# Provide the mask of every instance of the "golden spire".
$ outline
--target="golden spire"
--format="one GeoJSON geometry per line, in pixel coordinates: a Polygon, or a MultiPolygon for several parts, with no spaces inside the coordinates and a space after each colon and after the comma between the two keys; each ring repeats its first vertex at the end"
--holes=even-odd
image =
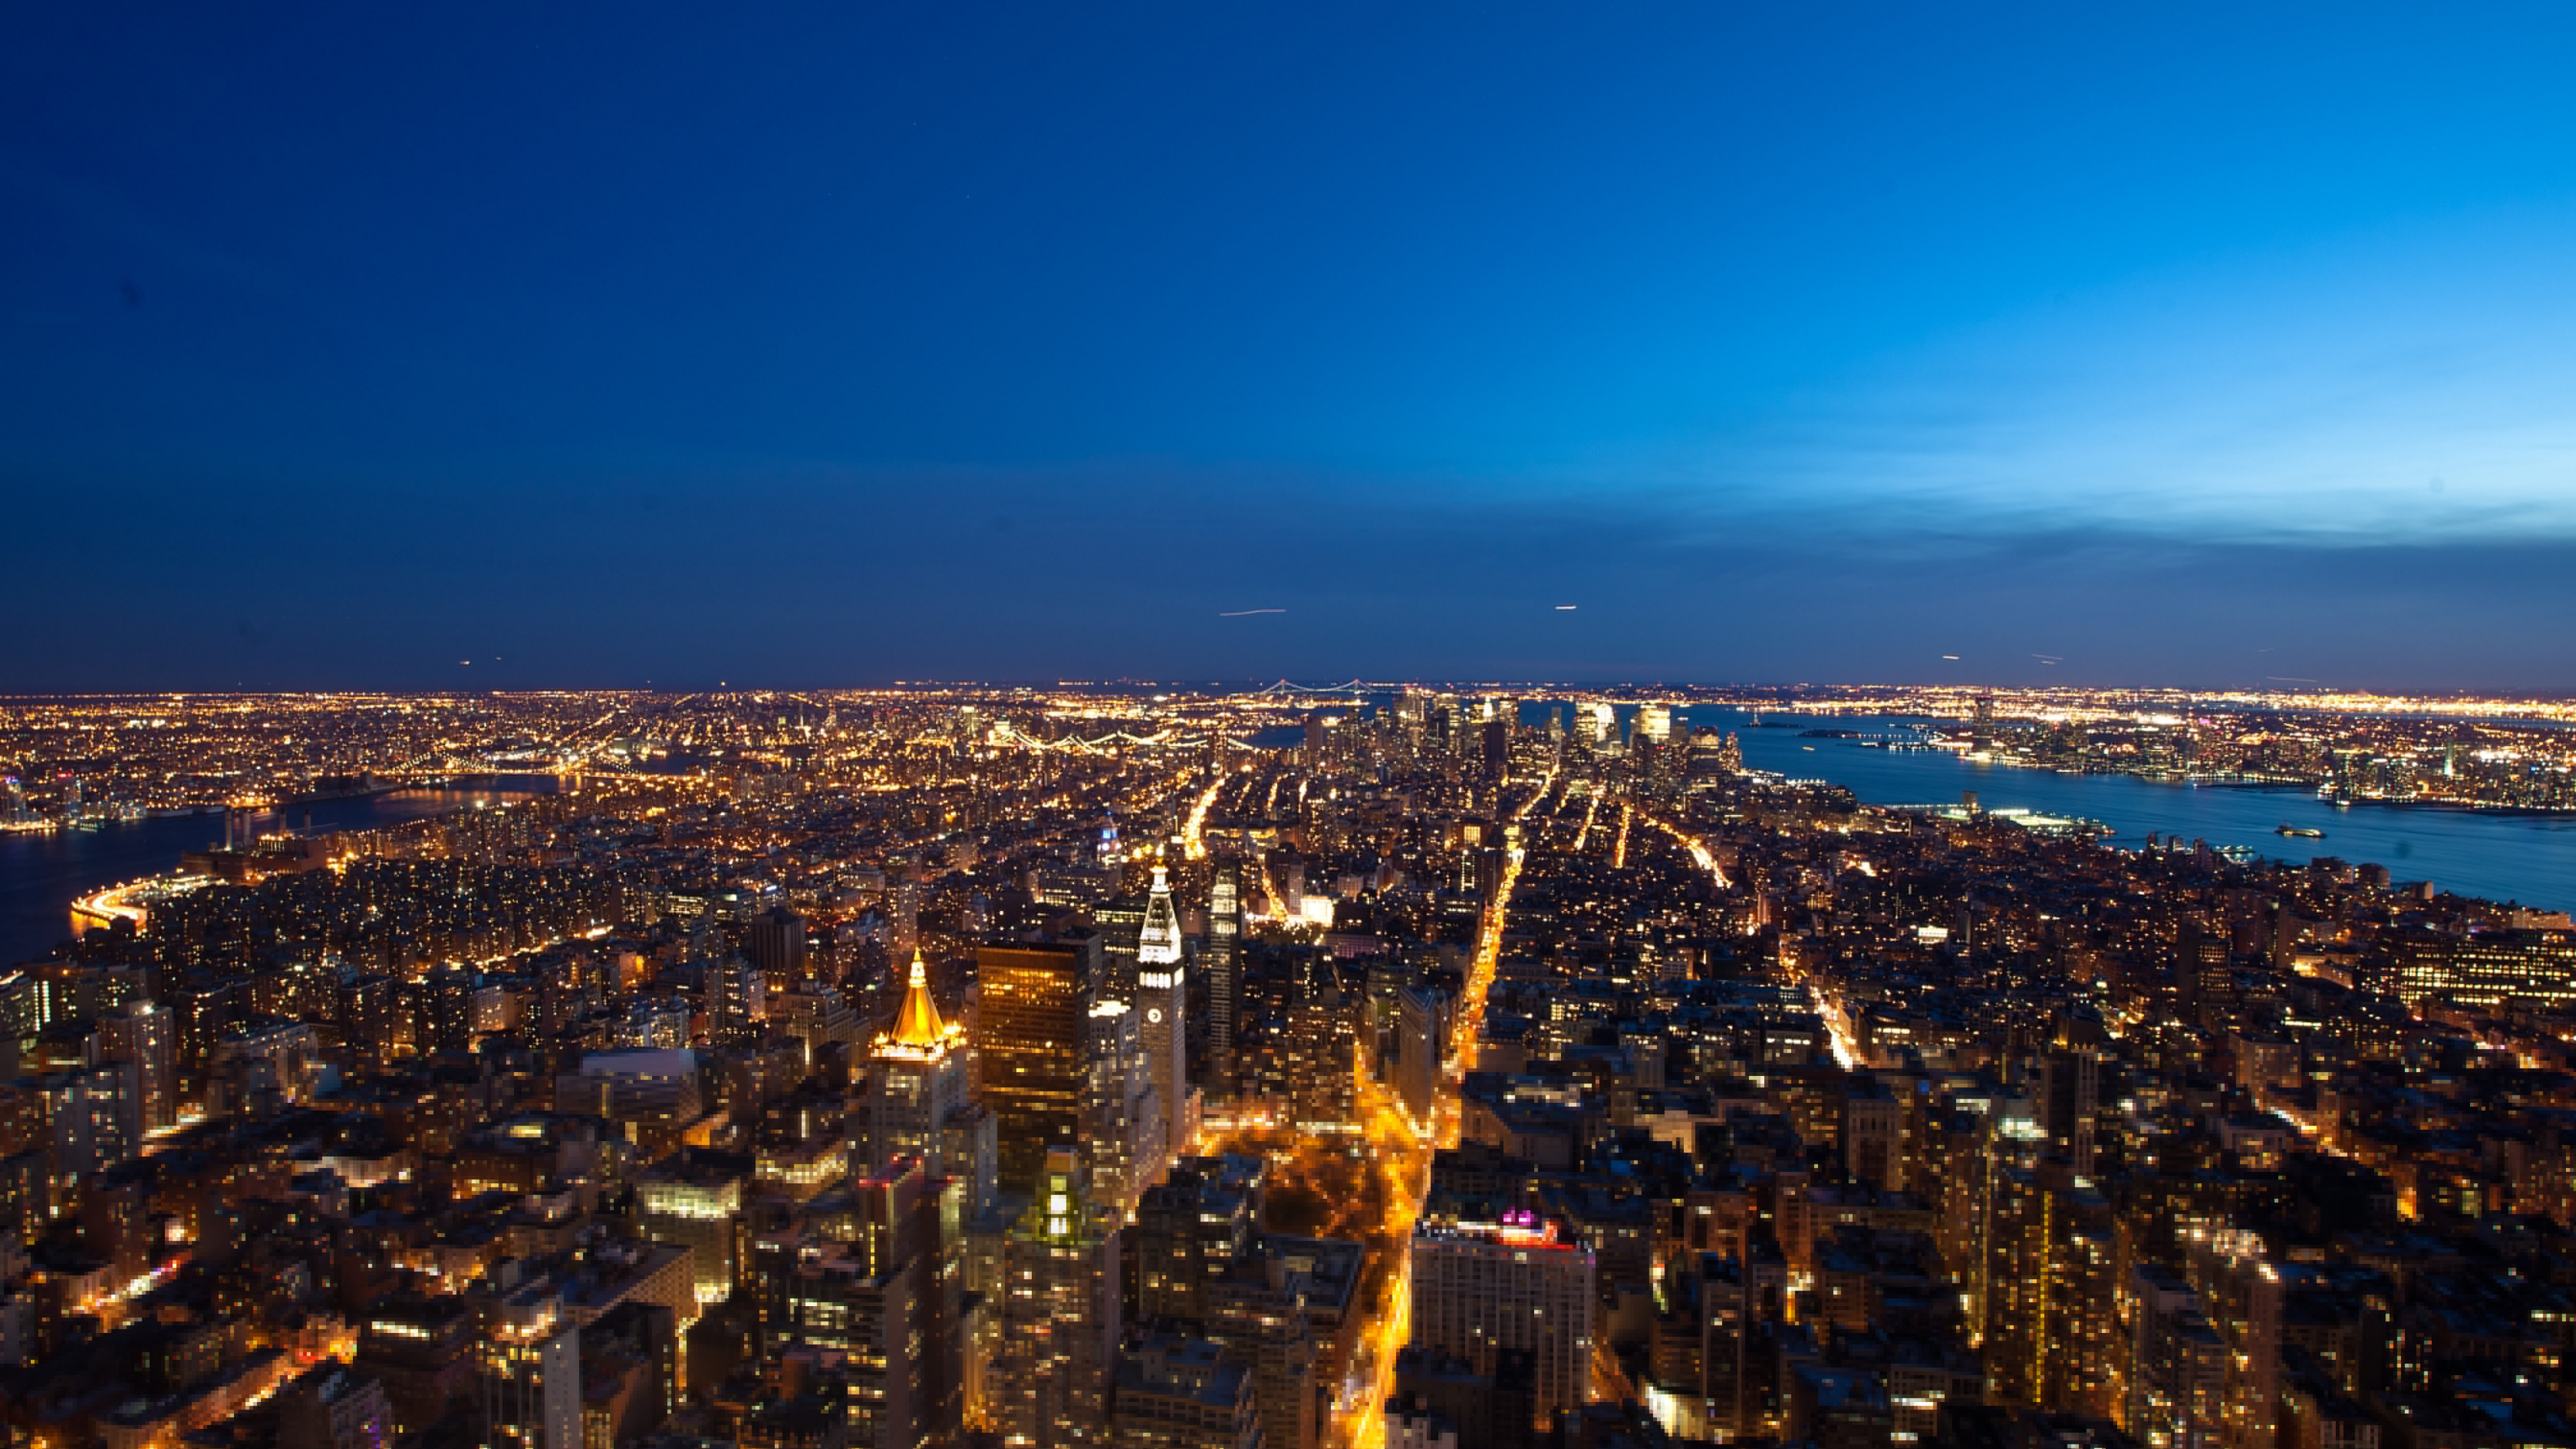
{"type": "Polygon", "coordinates": [[[918,948],[910,967],[908,988],[891,1036],[893,1044],[920,1049],[936,1049],[945,1043],[946,1029],[937,1010],[927,983],[926,965],[918,948]]]}

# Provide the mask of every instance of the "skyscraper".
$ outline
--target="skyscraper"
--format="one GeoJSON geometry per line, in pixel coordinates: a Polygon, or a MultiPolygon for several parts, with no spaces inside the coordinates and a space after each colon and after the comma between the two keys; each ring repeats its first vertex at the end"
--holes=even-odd
{"type": "Polygon", "coordinates": [[[135,1064],[136,1105],[140,1129],[145,1133],[169,1128],[177,1123],[178,1085],[175,1058],[175,1018],[148,1000],[133,1000],[108,1013],[101,1022],[101,1056],[112,1061],[126,1061],[135,1064]]]}
{"type": "Polygon", "coordinates": [[[706,993],[710,1037],[719,1046],[746,1045],[757,1036],[757,1020],[762,1013],[764,995],[761,971],[739,953],[729,953],[707,964],[706,993]]]}
{"type": "MultiPolygon", "coordinates": [[[[1185,1150],[1192,1133],[1187,1066],[1186,1033],[1187,994],[1181,934],[1164,867],[1156,865],[1145,919],[1139,934],[1137,992],[1139,1025],[1150,1066],[1150,1083],[1162,1102],[1163,1138],[1169,1151],[1185,1150]]],[[[1160,1177],[1160,1161],[1145,1176],[1160,1177]]]]}
{"type": "Polygon", "coordinates": [[[1208,1089],[1211,1095],[1229,1099],[1234,1093],[1234,1050],[1240,986],[1240,941],[1242,925],[1240,861],[1228,858],[1213,862],[1204,961],[1209,1002],[1208,1089]]]}
{"type": "Polygon", "coordinates": [[[808,950],[806,924],[803,918],[782,905],[753,918],[744,934],[745,952],[766,981],[787,984],[799,983],[804,973],[808,950]]]}
{"type": "Polygon", "coordinates": [[[1045,1144],[1080,1142],[1087,1014],[1096,994],[1102,959],[1099,936],[1085,933],[1055,942],[981,946],[977,953],[979,988],[977,1048],[981,1058],[981,1088],[996,1119],[999,1171],[1004,1182],[1027,1182],[1040,1172],[1045,1144]]]}
{"type": "Polygon", "coordinates": [[[972,1096],[962,1027],[942,1021],[928,985],[926,964],[917,951],[910,967],[906,994],[893,1027],[876,1039],[867,1067],[867,1099],[852,1162],[853,1174],[869,1178],[885,1172],[900,1158],[921,1158],[932,1175],[960,1180],[965,1186],[964,1210],[971,1216],[989,1203],[995,1188],[997,1142],[994,1115],[972,1096]]]}
{"type": "Polygon", "coordinates": [[[1148,1186],[1158,1180],[1169,1150],[1162,1105],[1150,1079],[1151,1062],[1139,1030],[1140,1014],[1125,1002],[1103,1000],[1094,1004],[1086,1019],[1085,1084],[1082,1116],[1092,1202],[1114,1222],[1122,1221],[1148,1186]]]}
{"type": "Polygon", "coordinates": [[[992,1396],[1000,1419],[1003,1442],[1011,1446],[1104,1445],[1109,1442],[1108,1395],[1120,1332],[1119,1262],[1116,1236],[1103,1232],[1087,1199],[1079,1152],[1070,1146],[1046,1147],[1036,1180],[1037,1198],[1005,1243],[1004,1351],[993,1375],[992,1396]]]}

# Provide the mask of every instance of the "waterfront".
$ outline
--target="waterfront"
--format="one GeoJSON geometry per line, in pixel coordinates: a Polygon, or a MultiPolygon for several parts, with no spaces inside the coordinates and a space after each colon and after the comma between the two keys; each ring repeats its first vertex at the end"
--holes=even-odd
{"type": "Polygon", "coordinates": [[[1975,790],[1985,808],[2019,807],[2101,821],[2116,832],[2109,843],[2135,850],[2150,832],[2251,849],[2261,856],[2302,862],[2318,856],[2385,864],[2399,881],[2430,879],[2440,888],[2548,909],[2576,909],[2576,815],[2537,815],[2371,804],[2338,809],[2304,789],[2193,785],[2117,774],[2066,775],[2050,770],[1971,761],[1949,752],[1873,749],[1852,741],[1800,737],[1811,727],[1880,733],[1914,721],[1893,717],[1766,715],[1773,727],[1751,729],[1751,716],[1737,711],[1703,709],[1676,716],[1675,729],[1690,725],[1737,730],[1748,766],[1845,786],[1866,804],[1948,804],[1975,790]],[[2324,830],[2323,838],[2284,837],[2275,832],[2280,824],[2324,830]]]}
{"type": "MultiPolygon", "coordinates": [[[[0,833],[0,965],[36,959],[70,935],[69,908],[72,899],[109,885],[175,869],[183,852],[223,844],[225,817],[219,812],[109,823],[97,829],[0,833]]],[[[522,791],[418,789],[325,800],[250,814],[251,827],[262,832],[292,831],[302,834],[374,828],[517,797],[522,791]]]]}

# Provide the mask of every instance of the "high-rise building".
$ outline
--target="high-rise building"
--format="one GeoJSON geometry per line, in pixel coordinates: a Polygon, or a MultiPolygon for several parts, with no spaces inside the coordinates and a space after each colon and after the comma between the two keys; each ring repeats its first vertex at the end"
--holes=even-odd
{"type": "Polygon", "coordinates": [[[1212,868],[1204,969],[1207,984],[1209,1039],[1207,1045],[1208,1092],[1216,1098],[1230,1098],[1234,1091],[1234,1052],[1240,991],[1242,914],[1241,899],[1241,862],[1230,858],[1215,861],[1212,868]]]}
{"type": "Polygon", "coordinates": [[[870,1449],[911,1449],[957,1442],[963,1426],[966,1350],[957,1234],[950,1228],[958,1189],[929,1173],[918,1157],[897,1157],[880,1171],[852,1181],[848,1238],[800,1241],[770,1287],[779,1343],[843,1354],[847,1378],[849,1444],[870,1449]]]}
{"type": "Polygon", "coordinates": [[[1162,1107],[1150,1080],[1151,1063],[1139,1030],[1139,1014],[1124,1002],[1106,1000],[1095,1003],[1086,1019],[1084,1092],[1082,1114],[1092,1204],[1114,1224],[1123,1221],[1147,1186],[1157,1180],[1168,1151],[1162,1107]]]}
{"type": "Polygon", "coordinates": [[[886,887],[884,899],[890,934],[890,948],[900,957],[914,952],[919,946],[918,920],[920,900],[920,884],[907,876],[892,882],[886,887]]]}
{"type": "Polygon", "coordinates": [[[387,1449],[394,1441],[392,1409],[382,1385],[336,1361],[326,1360],[288,1384],[278,1397],[277,1449],[387,1449]]]}
{"type": "Polygon", "coordinates": [[[1004,1354],[991,1375],[991,1391],[1004,1445],[1048,1449],[1058,1445],[1110,1444],[1109,1397],[1120,1332],[1119,1260],[1115,1236],[1104,1233],[1087,1198],[1079,1153],[1070,1146],[1047,1147],[1036,1181],[1037,1198],[1005,1241],[1004,1354]]]}
{"type": "Polygon", "coordinates": [[[696,1297],[701,1304],[722,1302],[733,1294],[741,1269],[744,1195],[755,1166],[750,1158],[703,1149],[687,1149],[647,1171],[636,1183],[639,1216],[646,1236],[656,1243],[688,1247],[693,1255],[696,1297]]]}
{"type": "Polygon", "coordinates": [[[979,995],[975,1046],[981,1060],[981,1092],[996,1117],[1000,1177],[1005,1183],[1030,1181],[1038,1174],[1048,1142],[1080,1142],[1087,1018],[1102,967],[1100,937],[1087,933],[1055,942],[981,946],[976,953],[979,995]]]}
{"type": "Polygon", "coordinates": [[[964,1210],[969,1216],[982,1211],[995,1192],[997,1139],[994,1114],[973,1097],[962,1027],[943,1021],[930,992],[925,961],[916,953],[911,964],[906,994],[892,1028],[877,1038],[868,1061],[865,1110],[854,1146],[852,1173],[865,1178],[885,1172],[902,1157],[923,1160],[933,1176],[957,1179],[964,1185],[964,1210]]]}
{"type": "Polygon", "coordinates": [[[1343,994],[1338,966],[1328,957],[1303,962],[1297,995],[1289,1013],[1282,1044],[1282,1070],[1293,1121],[1311,1128],[1348,1126],[1356,1122],[1357,1024],[1343,994]]]}
{"type": "Polygon", "coordinates": [[[756,1039],[759,1019],[764,1013],[764,992],[761,971],[741,954],[728,953],[707,965],[706,991],[710,1038],[719,1046],[743,1046],[756,1039]]]}
{"type": "Polygon", "coordinates": [[[1464,1359],[1478,1376],[1492,1376],[1498,1351],[1515,1348],[1534,1355],[1538,1425],[1553,1423],[1556,1413],[1585,1404],[1591,1368],[1595,1260],[1592,1248],[1564,1236],[1559,1223],[1516,1209],[1491,1222],[1423,1220],[1411,1240],[1411,1345],[1464,1359]]]}
{"type": "Polygon", "coordinates": [[[1449,1011],[1447,993],[1432,984],[1417,984],[1404,989],[1398,994],[1396,1066],[1397,1095],[1410,1119],[1425,1130],[1432,1122],[1442,1064],[1442,1048],[1449,1011]]]}
{"type": "MultiPolygon", "coordinates": [[[[1155,868],[1146,914],[1139,935],[1137,962],[1137,1000],[1139,1027],[1150,1066],[1149,1079],[1163,1112],[1162,1137],[1169,1151],[1185,1151],[1193,1133],[1186,1040],[1187,987],[1181,930],[1163,866],[1155,868]]],[[[1159,1177],[1161,1164],[1158,1160],[1147,1176],[1159,1177]]]]}
{"type": "Polygon", "coordinates": [[[1183,1157],[1176,1162],[1165,1181],[1146,1191],[1136,1213],[1133,1234],[1135,1272],[1126,1299],[1138,1317],[1202,1323],[1212,1315],[1208,1288],[1250,1250],[1262,1225],[1267,1167],[1262,1158],[1231,1154],[1220,1157],[1183,1157]]]}
{"type": "Polygon", "coordinates": [[[148,1000],[130,1000],[104,1016],[101,1023],[101,1057],[135,1064],[136,1107],[140,1129],[147,1133],[176,1126],[178,1113],[178,1090],[174,1017],[148,1000]]]}
{"type": "Polygon", "coordinates": [[[579,1325],[559,1317],[555,1285],[541,1282],[501,1300],[475,1356],[481,1445],[486,1449],[583,1449],[579,1325]]]}
{"type": "Polygon", "coordinates": [[[783,905],[754,917],[746,929],[743,946],[752,964],[768,982],[794,985],[803,979],[808,955],[806,920],[783,905]]]}

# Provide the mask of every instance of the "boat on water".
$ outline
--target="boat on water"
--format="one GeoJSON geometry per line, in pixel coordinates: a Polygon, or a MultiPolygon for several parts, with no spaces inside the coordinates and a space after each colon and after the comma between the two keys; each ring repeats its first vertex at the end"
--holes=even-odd
{"type": "Polygon", "coordinates": [[[2288,837],[2311,838],[2324,838],[2325,833],[2321,828],[2299,826],[2283,823],[2276,827],[2276,834],[2288,837]]]}

